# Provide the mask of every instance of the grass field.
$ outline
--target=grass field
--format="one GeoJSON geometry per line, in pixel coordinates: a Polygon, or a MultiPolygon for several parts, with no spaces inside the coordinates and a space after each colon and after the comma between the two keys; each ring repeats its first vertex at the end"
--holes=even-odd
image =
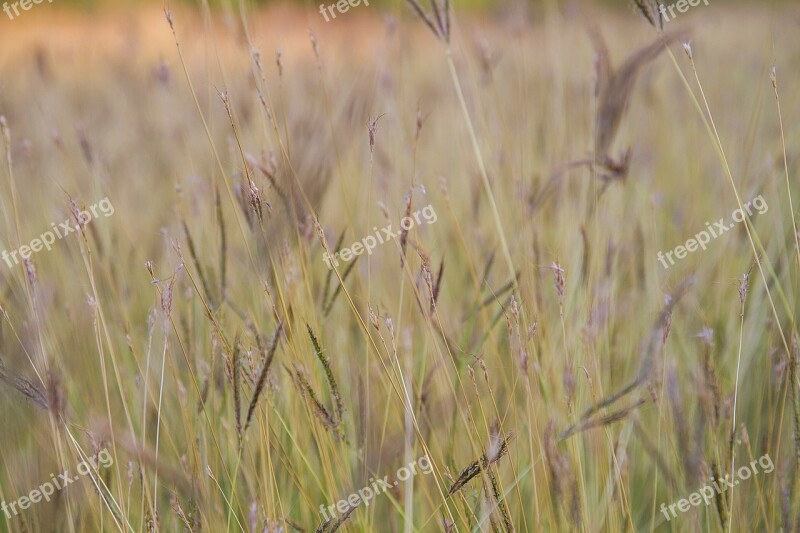
{"type": "Polygon", "coordinates": [[[636,11],[580,3],[504,4],[477,13],[457,3],[420,17],[412,4],[391,11],[361,4],[325,23],[316,6],[255,8],[249,4],[101,7],[74,13],[56,2],[37,4],[14,20],[0,18],[0,428],[0,532],[11,531],[404,531],[798,531],[800,527],[800,326],[800,247],[798,240],[800,137],[800,10],[792,4],[701,2],[661,27],[636,11]]]}

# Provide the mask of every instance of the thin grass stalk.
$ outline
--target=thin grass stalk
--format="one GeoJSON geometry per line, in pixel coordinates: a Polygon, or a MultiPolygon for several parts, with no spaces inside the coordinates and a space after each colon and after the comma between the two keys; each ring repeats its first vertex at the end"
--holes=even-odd
{"type": "MultiPolygon", "coordinates": [[[[671,50],[667,46],[667,52],[672,61],[701,117],[708,134],[711,138],[719,158],[735,196],[739,210],[745,211],[729,165],[706,98],[699,77],[690,47],[687,43],[684,47],[687,52],[694,75],[703,100],[708,118],[694,94],[688,81],[681,70],[671,50]]],[[[764,271],[761,259],[754,241],[754,229],[751,233],[750,222],[746,218],[745,229],[758,265],[759,271],[776,323],[778,327],[787,357],[790,352],[787,341],[780,322],[764,271]]],[[[775,281],[782,294],[783,292],[776,277],[775,281]]]]}
{"type": "MultiPolygon", "coordinates": [[[[513,280],[515,285],[515,291],[519,292],[519,287],[516,276],[516,270],[513,263],[497,206],[475,132],[452,57],[452,51],[448,45],[446,49],[446,60],[451,79],[457,94],[462,113],[466,123],[473,150],[477,159],[484,189],[486,193],[490,203],[493,219],[496,228],[501,242],[504,258],[507,264],[509,274],[513,280]]],[[[522,313],[524,319],[525,313],[523,306],[522,313]]]]}
{"type": "MultiPolygon", "coordinates": [[[[760,512],[765,528],[769,526],[770,523],[765,510],[766,505],[764,496],[758,476],[754,476],[754,481],[758,495],[759,507],[760,512]]],[[[754,456],[746,426],[742,425],[741,432],[741,439],[747,450],[750,461],[752,462],[756,460],[754,456]]]]}
{"type": "Polygon", "coordinates": [[[800,267],[800,234],[798,231],[796,220],[796,214],[794,209],[791,189],[789,179],[788,160],[786,150],[786,146],[783,122],[778,89],[777,76],[775,67],[773,67],[770,76],[774,91],[779,122],[783,155],[784,168],[785,172],[787,194],[789,203],[795,246],[796,257],[798,262],[798,267],[800,267]]]}
{"type": "MultiPolygon", "coordinates": [[[[735,450],[733,446],[734,437],[736,429],[736,414],[738,395],[741,358],[743,342],[743,332],[745,305],[746,300],[748,275],[744,274],[739,290],[741,311],[740,314],[740,328],[739,341],[737,353],[737,362],[735,378],[734,398],[732,412],[731,443],[730,449],[731,457],[731,477],[733,480],[735,473],[735,450]]],[[[729,507],[733,510],[733,496],[734,488],[731,486],[730,503],[729,507]]],[[[790,361],[790,376],[794,376],[794,361],[790,361]]],[[[731,531],[733,521],[731,519],[727,532],[731,531]]],[[[794,394],[794,381],[791,385],[794,394]]]]}
{"type": "MultiPolygon", "coordinates": [[[[120,367],[108,327],[108,323],[105,314],[104,307],[100,298],[96,283],[94,266],[91,253],[84,233],[82,243],[83,248],[81,256],[91,289],[91,295],[93,299],[92,311],[94,315],[95,337],[102,374],[107,413],[109,418],[109,427],[113,437],[114,432],[112,423],[110,398],[105,363],[106,353],[103,347],[103,339],[108,349],[108,356],[110,357],[120,401],[123,409],[129,432],[134,434],[134,427],[123,385],[120,367]]],[[[121,478],[117,477],[117,488],[120,494],[124,493],[122,486],[121,478]]],[[[114,458],[118,462],[117,448],[114,444],[112,451],[114,458]]]]}
{"type": "Polygon", "coordinates": [[[341,160],[341,156],[336,141],[338,136],[334,126],[331,107],[329,90],[325,78],[323,64],[320,53],[318,40],[316,35],[313,31],[309,30],[309,37],[316,60],[320,80],[323,92],[323,102],[328,123],[331,135],[331,141],[337,164],[337,168],[342,196],[343,201],[349,220],[353,222],[353,213],[349,203],[345,188],[344,174],[341,160]]]}
{"type": "MultiPolygon", "coordinates": [[[[494,393],[491,386],[485,361],[481,358],[479,362],[487,388],[494,412],[495,417],[498,422],[499,431],[503,439],[507,439],[508,435],[502,423],[503,418],[500,413],[494,393]]],[[[520,507],[520,512],[522,516],[522,526],[527,532],[528,528],[526,515],[521,493],[519,487],[519,483],[515,482],[514,485],[520,507]]],[[[511,454],[509,454],[509,462],[512,474],[515,480],[519,479],[518,471],[511,454]]],[[[505,502],[504,514],[508,514],[508,506],[505,502]]],[[[508,523],[513,524],[509,514],[508,523]]]]}
{"type": "Polygon", "coordinates": [[[160,377],[159,390],[155,444],[156,464],[154,477],[153,494],[152,493],[153,500],[152,509],[154,514],[157,514],[158,492],[158,467],[157,469],[159,448],[161,424],[161,415],[163,395],[163,389],[165,373],[165,364],[167,356],[167,348],[168,344],[166,332],[166,328],[165,326],[164,345],[162,355],[162,361],[160,377]]]}
{"type": "MultiPolygon", "coordinates": [[[[202,410],[217,453],[221,461],[222,468],[229,482],[233,485],[231,473],[228,469],[215,431],[205,401],[201,401],[202,410]]],[[[172,328],[178,342],[195,391],[199,398],[202,398],[202,392],[188,354],[186,348],[181,341],[177,326],[172,317],[169,317],[172,328]]],[[[189,270],[185,270],[195,292],[200,298],[207,315],[215,329],[224,344],[229,347],[219,324],[208,306],[208,303],[203,298],[196,281],[189,270]]]]}
{"type": "Polygon", "coordinates": [[[438,38],[442,38],[442,36],[439,31],[439,30],[434,22],[422,8],[416,0],[408,0],[408,2],[412,8],[419,17],[428,27],[434,34],[438,38]]]}
{"type": "Polygon", "coordinates": [[[359,257],[356,257],[347,267],[344,272],[341,279],[341,283],[337,285],[330,299],[327,304],[323,310],[323,316],[327,317],[331,310],[335,302],[343,287],[345,282],[349,275],[354,269],[359,257]]]}
{"type": "MultiPolygon", "coordinates": [[[[333,273],[333,265],[328,271],[326,275],[324,287],[323,292],[322,304],[323,310],[327,308],[327,304],[330,287],[330,283],[333,273]]],[[[341,233],[337,242],[334,248],[334,252],[338,252],[340,248],[346,233],[346,229],[341,233]]]]}

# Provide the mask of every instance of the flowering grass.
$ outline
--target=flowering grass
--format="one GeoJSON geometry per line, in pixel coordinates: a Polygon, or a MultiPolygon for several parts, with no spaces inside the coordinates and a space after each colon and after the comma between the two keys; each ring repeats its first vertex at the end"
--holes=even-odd
{"type": "Polygon", "coordinates": [[[717,2],[663,26],[653,3],[641,0],[632,9],[511,5],[479,14],[447,2],[408,2],[387,19],[378,4],[326,23],[312,10],[227,4],[215,11],[185,6],[143,7],[131,13],[103,9],[92,15],[37,13],[3,26],[0,75],[0,249],[17,250],[54,220],[66,220],[98,197],[114,203],[114,216],[86,226],[51,250],[0,271],[0,501],[16,501],[55,471],[64,471],[106,449],[114,464],[0,525],[3,531],[667,531],[791,531],[800,518],[800,379],[797,372],[800,250],[796,224],[798,135],[797,8],[790,5],[733,6],[717,2]],[[759,194],[770,209],[727,230],[724,238],[664,270],[656,255],[759,194]],[[677,501],[767,455],[775,471],[709,496],[709,501],[666,519],[659,505],[677,501]],[[421,457],[429,458],[430,473],[381,489],[381,497],[322,516],[319,505],[341,502],[421,457]],[[390,224],[396,237],[349,261],[319,260],[390,224]],[[400,225],[425,206],[435,206],[436,224],[400,225]]]}

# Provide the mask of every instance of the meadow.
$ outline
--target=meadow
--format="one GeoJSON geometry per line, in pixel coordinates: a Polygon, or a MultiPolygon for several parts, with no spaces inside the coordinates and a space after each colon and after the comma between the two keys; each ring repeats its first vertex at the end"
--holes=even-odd
{"type": "Polygon", "coordinates": [[[627,8],[584,2],[500,3],[480,8],[428,0],[388,6],[371,1],[325,22],[316,5],[252,5],[247,2],[97,6],[81,10],[43,1],[17,20],[0,20],[0,250],[16,251],[68,219],[74,229],[22,261],[0,265],[0,531],[462,532],[476,531],[796,531],[800,528],[800,237],[798,233],[800,137],[800,8],[790,3],[709,3],[661,23],[652,2],[636,0],[627,8]],[[759,196],[765,206],[665,269],[658,258],[759,196]],[[41,502],[34,494],[60,472],[82,475],[41,502]],[[114,211],[87,222],[80,214],[104,199],[114,211]],[[391,226],[393,236],[364,253],[369,239],[391,226]]]}

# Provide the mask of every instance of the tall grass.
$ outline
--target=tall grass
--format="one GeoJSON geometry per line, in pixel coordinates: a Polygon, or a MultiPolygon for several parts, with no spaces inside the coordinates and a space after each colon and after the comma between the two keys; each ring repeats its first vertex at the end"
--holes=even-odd
{"type": "Polygon", "coordinates": [[[800,517],[800,391],[797,313],[800,290],[800,239],[797,232],[798,74],[791,68],[800,48],[792,5],[759,9],[712,4],[663,26],[645,0],[624,14],[587,4],[574,9],[546,1],[540,11],[509,4],[488,19],[447,1],[410,2],[385,21],[376,6],[361,6],[325,25],[314,13],[279,7],[259,11],[244,3],[139,9],[125,17],[102,11],[96,19],[14,21],[0,55],[0,121],[3,155],[0,173],[0,246],[11,252],[84,205],[108,195],[117,209],[17,265],[0,264],[0,501],[11,502],[105,447],[115,463],[10,519],[0,510],[0,531],[739,531],[794,531],[800,517]],[[761,193],[770,208],[666,270],[657,260],[708,222],[720,219],[761,193]],[[661,510],[715,478],[731,474],[767,453],[777,466],[668,521],[661,510]],[[326,519],[320,512],[424,455],[433,469],[326,519]],[[323,258],[390,224],[400,237],[329,270],[323,258]],[[401,218],[430,203],[439,220],[400,231],[401,218]]]}

